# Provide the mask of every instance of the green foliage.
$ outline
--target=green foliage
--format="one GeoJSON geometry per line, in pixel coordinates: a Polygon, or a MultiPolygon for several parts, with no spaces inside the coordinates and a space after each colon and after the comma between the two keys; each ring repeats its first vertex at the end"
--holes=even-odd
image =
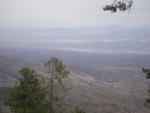
{"type": "Polygon", "coordinates": [[[81,108],[76,107],[71,113],[87,113],[85,112],[80,109],[81,108]]]}
{"type": "Polygon", "coordinates": [[[147,69],[143,68],[142,70],[144,74],[145,72],[146,78],[146,79],[150,79],[150,69],[147,69]]]}
{"type": "MultiPolygon", "coordinates": [[[[0,113],[5,113],[6,112],[8,107],[5,105],[5,102],[9,96],[10,92],[11,87],[10,89],[10,87],[0,87],[0,113]]],[[[8,111],[7,113],[9,113],[8,111]]]]}
{"type": "MultiPolygon", "coordinates": [[[[66,66],[67,65],[64,65],[62,61],[59,59],[55,57],[51,57],[48,62],[45,63],[45,67],[47,67],[48,68],[48,74],[49,73],[51,73],[51,69],[50,71],[49,69],[53,67],[51,66],[54,65],[55,69],[56,75],[60,75],[62,78],[66,78],[69,73],[70,73],[66,66]]],[[[58,76],[56,76],[55,79],[58,79],[58,76]]]]}
{"type": "MultiPolygon", "coordinates": [[[[144,105],[150,108],[150,86],[149,84],[148,94],[148,98],[146,100],[144,105]]],[[[144,74],[145,72],[146,78],[146,79],[150,79],[150,69],[147,69],[143,68],[142,70],[144,74]]]]}
{"type": "Polygon", "coordinates": [[[111,5],[106,5],[103,9],[104,11],[109,10],[113,12],[116,12],[117,10],[117,8],[115,6],[111,5]]]}
{"type": "Polygon", "coordinates": [[[39,83],[38,78],[40,75],[35,71],[31,69],[27,68],[24,68],[19,71],[23,78],[19,79],[19,84],[18,84],[12,88],[11,92],[10,97],[8,100],[7,105],[9,105],[12,111],[12,112],[17,113],[48,113],[48,105],[49,105],[47,100],[46,99],[46,92],[44,88],[41,88],[40,84],[39,83]]]}
{"type": "MultiPolygon", "coordinates": [[[[60,84],[64,91],[65,89],[62,79],[66,78],[69,73],[70,73],[69,70],[68,70],[66,65],[64,64],[63,63],[61,60],[55,57],[51,57],[48,62],[45,63],[45,67],[47,68],[47,72],[49,75],[51,79],[51,83],[53,83],[53,80],[57,80],[59,84],[60,84]]],[[[49,84],[52,85],[54,84],[49,84]]]]}
{"type": "Polygon", "coordinates": [[[146,100],[144,104],[146,107],[150,108],[150,98],[146,99],[146,100]]]}
{"type": "MultiPolygon", "coordinates": [[[[61,92],[61,95],[55,92],[57,90],[55,86],[55,83],[59,83],[62,87],[64,89],[65,89],[63,81],[64,77],[65,79],[69,73],[70,73],[66,65],[63,64],[61,60],[55,57],[52,57],[46,64],[45,62],[45,66],[47,69],[47,73],[49,74],[50,78],[48,86],[41,86],[40,82],[41,84],[40,78],[42,78],[42,76],[32,69],[28,68],[23,68],[19,71],[22,76],[19,80],[18,84],[15,85],[11,90],[10,96],[6,104],[7,105],[11,108],[12,113],[62,113],[65,111],[64,108],[63,103],[61,102],[64,97],[61,92]]],[[[71,112],[74,113],[86,113],[78,108],[75,109],[71,112]]],[[[66,90],[61,90],[62,92],[66,92],[66,90]]]]}
{"type": "Polygon", "coordinates": [[[102,9],[105,11],[110,11],[115,13],[116,12],[118,11],[116,10],[123,11],[130,10],[132,6],[133,2],[132,0],[114,0],[114,2],[112,4],[108,5],[107,5],[102,9]]]}
{"type": "Polygon", "coordinates": [[[49,85],[49,99],[51,103],[50,109],[50,113],[58,113],[56,112],[60,113],[60,110],[62,113],[63,109],[62,111],[62,105],[60,105],[60,102],[63,98],[60,99],[60,95],[58,96],[57,97],[54,91],[56,91],[55,83],[59,83],[64,92],[66,91],[66,89],[63,82],[63,79],[66,78],[69,73],[70,73],[66,66],[67,65],[64,65],[62,61],[59,59],[55,57],[51,57],[48,62],[45,63],[45,67],[47,68],[47,72],[50,78],[49,85]]]}

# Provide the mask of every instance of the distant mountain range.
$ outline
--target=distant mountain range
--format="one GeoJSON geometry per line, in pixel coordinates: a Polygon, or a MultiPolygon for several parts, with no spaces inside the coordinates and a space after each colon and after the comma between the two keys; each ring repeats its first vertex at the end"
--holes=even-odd
{"type": "Polygon", "coordinates": [[[83,51],[83,52],[90,51],[88,52],[93,51],[103,53],[103,52],[112,53],[125,53],[129,54],[133,53],[150,54],[150,49],[149,45],[150,41],[149,37],[150,35],[150,28],[134,28],[117,26],[113,26],[111,27],[98,27],[90,28],[86,27],[68,28],[32,28],[12,29],[0,29],[0,48],[11,48],[38,49],[65,49],[83,51]]]}

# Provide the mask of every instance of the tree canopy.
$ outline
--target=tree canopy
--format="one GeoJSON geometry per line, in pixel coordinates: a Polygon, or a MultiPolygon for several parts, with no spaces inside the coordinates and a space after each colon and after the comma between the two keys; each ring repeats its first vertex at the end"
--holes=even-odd
{"type": "Polygon", "coordinates": [[[60,85],[62,90],[63,88],[63,91],[66,91],[66,89],[63,82],[63,79],[66,78],[69,73],[70,73],[65,64],[63,64],[62,60],[59,59],[55,57],[51,57],[45,64],[46,69],[47,67],[47,72],[49,76],[50,80],[49,81],[49,99],[51,104],[49,105],[51,105],[50,108],[50,113],[56,113],[61,111],[62,113],[62,108],[61,110],[62,106],[61,108],[62,105],[58,104],[60,103],[60,94],[58,97],[55,93],[56,87],[55,88],[55,83],[61,84],[60,85]],[[59,108],[60,110],[57,109],[59,108]]]}
{"type": "MultiPolygon", "coordinates": [[[[145,106],[146,106],[150,108],[150,85],[149,83],[148,96],[148,97],[145,102],[145,106]]],[[[145,73],[146,77],[146,79],[150,79],[150,69],[147,69],[143,68],[142,71],[143,69],[143,73],[145,73]]]]}
{"type": "MultiPolygon", "coordinates": [[[[56,91],[55,83],[59,83],[62,87],[64,89],[63,79],[66,78],[69,73],[70,73],[65,64],[59,59],[55,57],[51,57],[45,64],[46,68],[47,68],[47,72],[50,77],[49,78],[45,77],[47,79],[48,79],[49,83],[47,84],[43,78],[44,76],[40,74],[34,70],[30,68],[23,68],[19,71],[22,76],[21,77],[15,86],[12,87],[10,96],[9,97],[6,103],[6,105],[8,105],[9,106],[12,113],[63,113],[65,112],[66,113],[67,109],[65,105],[65,110],[63,107],[63,103],[60,103],[61,100],[60,100],[62,93],[59,95],[57,95],[55,91],[56,91]],[[44,81],[39,81],[42,80],[44,81]]],[[[71,111],[69,112],[72,113],[85,113],[84,111],[77,107],[71,111]]],[[[61,90],[65,92],[67,91],[65,90],[61,90]]]]}
{"type": "Polygon", "coordinates": [[[37,73],[37,72],[32,69],[28,68],[22,68],[20,71],[20,75],[21,73],[22,77],[19,81],[19,84],[18,84],[12,88],[10,96],[7,103],[6,104],[10,106],[12,112],[15,113],[48,113],[49,108],[48,107],[48,101],[46,101],[46,90],[43,88],[41,86],[38,80],[38,77],[41,75],[37,73]]]}
{"type": "Polygon", "coordinates": [[[116,12],[118,11],[116,10],[123,11],[130,10],[132,6],[133,2],[133,0],[114,0],[114,2],[112,4],[108,5],[107,5],[102,9],[105,11],[110,11],[115,13],[116,12]]]}

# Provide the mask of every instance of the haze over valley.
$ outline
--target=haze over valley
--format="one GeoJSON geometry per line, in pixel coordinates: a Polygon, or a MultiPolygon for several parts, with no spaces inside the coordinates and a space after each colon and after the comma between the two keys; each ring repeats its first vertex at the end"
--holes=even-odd
{"type": "Polygon", "coordinates": [[[150,0],[0,0],[0,113],[150,113],[150,109],[146,105],[150,105],[150,80],[150,50],[150,0]]]}
{"type": "Polygon", "coordinates": [[[136,113],[140,111],[140,113],[149,113],[148,109],[144,105],[144,101],[147,95],[147,82],[142,71],[143,66],[148,68],[150,64],[149,29],[138,29],[132,28],[129,30],[125,28],[121,28],[115,27],[115,30],[110,28],[106,31],[101,27],[97,28],[78,28],[70,29],[66,28],[44,29],[15,29],[11,30],[9,29],[1,30],[0,39],[0,85],[4,87],[12,86],[17,80],[20,76],[17,71],[22,67],[31,67],[43,73],[44,69],[44,64],[50,57],[55,56],[63,60],[67,65],[71,71],[67,83],[73,89],[68,92],[68,97],[65,101],[70,105],[75,106],[79,105],[85,110],[90,113],[107,112],[113,112],[122,113],[127,112],[136,113]]]}

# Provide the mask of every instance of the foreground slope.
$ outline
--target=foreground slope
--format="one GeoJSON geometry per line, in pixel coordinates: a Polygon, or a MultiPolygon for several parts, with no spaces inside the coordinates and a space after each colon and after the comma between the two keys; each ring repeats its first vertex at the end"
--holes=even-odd
{"type": "MultiPolygon", "coordinates": [[[[145,79],[142,75],[142,73],[138,67],[119,67],[103,66],[99,66],[93,65],[89,67],[88,65],[80,65],[70,64],[69,66],[71,71],[70,75],[65,82],[70,88],[64,101],[65,105],[69,108],[78,106],[80,107],[88,113],[149,113],[149,110],[143,106],[147,93],[146,95],[147,87],[147,83],[145,79]]],[[[27,60],[26,62],[16,58],[0,56],[0,70],[1,90],[1,97],[6,95],[4,94],[9,92],[5,91],[3,86],[7,87],[10,86],[16,82],[19,76],[18,72],[17,71],[18,69],[24,66],[31,66],[41,72],[43,71],[42,65],[44,65],[42,63],[32,62],[32,64],[30,64],[27,60]]],[[[4,100],[0,100],[1,104],[4,100]]]]}

